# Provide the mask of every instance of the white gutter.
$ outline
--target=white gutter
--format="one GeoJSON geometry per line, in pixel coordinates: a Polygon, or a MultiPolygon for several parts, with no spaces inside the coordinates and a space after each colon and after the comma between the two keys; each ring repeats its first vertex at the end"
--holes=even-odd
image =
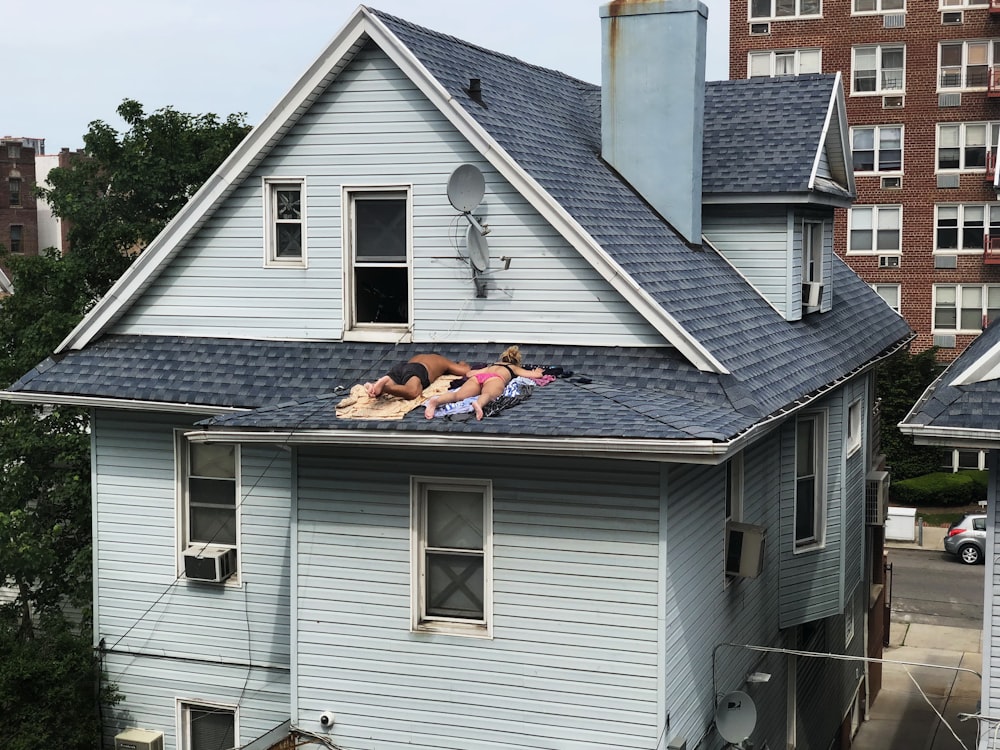
{"type": "Polygon", "coordinates": [[[0,401],[27,404],[61,405],[86,408],[102,408],[170,413],[203,414],[207,416],[214,416],[224,413],[246,413],[253,410],[244,408],[212,406],[202,404],[178,403],[97,397],[77,396],[43,393],[0,391],[0,401]]]}
{"type": "Polygon", "coordinates": [[[1000,443],[1000,429],[963,428],[957,427],[916,425],[901,422],[897,426],[903,434],[911,436],[916,444],[943,447],[962,447],[986,449],[996,449],[1000,443]]]}

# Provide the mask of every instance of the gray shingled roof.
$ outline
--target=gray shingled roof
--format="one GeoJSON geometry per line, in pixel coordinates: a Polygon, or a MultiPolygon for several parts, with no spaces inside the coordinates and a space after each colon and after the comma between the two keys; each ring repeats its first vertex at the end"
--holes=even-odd
{"type": "Polygon", "coordinates": [[[907,416],[906,423],[927,427],[942,427],[1000,431],[1000,381],[992,380],[961,385],[952,385],[957,376],[992,347],[1000,343],[1000,321],[995,321],[976,338],[925,393],[911,414],[907,416]]]}
{"type": "MultiPolygon", "coordinates": [[[[690,247],[600,159],[599,91],[591,85],[378,13],[380,19],[501,146],[590,233],[635,282],[733,373],[723,377],[698,372],[671,349],[530,347],[527,360],[566,367],[592,378],[590,385],[560,381],[537,391],[527,402],[482,423],[427,422],[417,415],[395,423],[335,421],[331,407],[351,385],[373,377],[425,345],[392,348],[368,344],[243,341],[174,337],[111,336],[47,362],[12,386],[14,391],[262,409],[254,414],[219,419],[220,424],[302,429],[473,430],[508,434],[726,438],[855,371],[910,336],[909,327],[839,260],[833,264],[833,311],[789,323],[767,304],[722,257],[711,251],[690,247]],[[481,78],[484,106],[470,99],[464,89],[471,77],[481,78]]],[[[716,108],[730,102],[738,114],[772,86],[788,99],[795,82],[784,80],[733,89],[750,93],[717,98],[716,108]]],[[[491,360],[498,346],[436,347],[458,358],[491,360]]],[[[825,88],[828,103],[833,81],[818,76],[804,83],[811,96],[825,88]]],[[[773,131],[794,140],[802,130],[786,123],[773,131]]],[[[795,169],[774,169],[774,175],[796,181],[795,169]]],[[[793,145],[775,152],[798,162],[793,145]]],[[[819,122],[826,116],[825,108],[811,112],[819,122]]],[[[742,170],[740,163],[729,165],[730,173],[742,170]]]]}

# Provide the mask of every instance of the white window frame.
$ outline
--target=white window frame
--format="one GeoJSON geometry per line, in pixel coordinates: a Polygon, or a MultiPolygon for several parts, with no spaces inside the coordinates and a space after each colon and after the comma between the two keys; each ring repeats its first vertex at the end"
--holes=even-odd
{"type": "Polygon", "coordinates": [[[864,422],[863,417],[862,400],[858,398],[849,403],[847,412],[845,441],[846,447],[846,452],[848,456],[852,455],[860,449],[862,444],[864,422]]]}
{"type": "Polygon", "coordinates": [[[411,631],[418,633],[443,633],[453,635],[487,638],[493,638],[493,534],[492,527],[493,505],[493,489],[491,480],[421,476],[412,476],[410,483],[411,507],[410,519],[411,575],[411,631]],[[447,489],[458,489],[483,493],[483,547],[481,552],[483,561],[483,619],[477,620],[429,615],[426,611],[426,505],[427,491],[438,488],[447,489]]]}
{"type": "Polygon", "coordinates": [[[725,523],[723,527],[723,568],[726,587],[739,577],[725,573],[728,535],[726,528],[729,522],[739,523],[743,521],[744,507],[744,454],[740,452],[728,459],[725,465],[724,485],[725,499],[725,523]]]}
{"type": "Polygon", "coordinates": [[[874,3],[875,8],[871,10],[858,10],[857,6],[860,0],[852,0],[852,15],[882,15],[900,13],[906,13],[906,1],[902,0],[903,7],[899,8],[887,8],[883,7],[887,0],[870,0],[874,3]]]}
{"type": "Polygon", "coordinates": [[[901,307],[901,284],[886,284],[874,283],[870,286],[890,308],[899,314],[901,307]],[[891,290],[893,300],[886,298],[891,290]]]}
{"type": "Polygon", "coordinates": [[[753,0],[748,0],[747,6],[748,12],[748,21],[753,22],[774,21],[804,19],[815,19],[822,18],[822,2],[816,1],[820,12],[804,14],[802,12],[802,7],[804,0],[788,0],[794,3],[794,13],[779,15],[777,13],[778,9],[777,5],[780,0],[769,0],[770,6],[770,15],[753,15],[753,0]]]}
{"type": "Polygon", "coordinates": [[[189,480],[190,476],[190,450],[192,443],[186,438],[184,429],[176,429],[174,433],[175,473],[175,495],[177,542],[177,578],[184,577],[184,551],[192,547],[199,548],[233,549],[237,551],[236,572],[226,580],[224,585],[237,587],[242,585],[241,568],[242,564],[241,525],[242,488],[241,475],[241,445],[233,443],[234,448],[235,518],[235,544],[217,541],[211,543],[191,542],[190,536],[189,480]]]}
{"type": "Polygon", "coordinates": [[[991,203],[949,203],[935,204],[934,211],[934,252],[943,254],[956,255],[960,254],[973,255],[982,255],[984,251],[984,237],[990,235],[995,237],[1000,236],[1000,201],[991,203]],[[942,210],[955,210],[957,214],[955,230],[957,234],[957,248],[940,248],[939,243],[939,235],[942,210]],[[974,209],[982,211],[982,235],[978,241],[966,246],[964,242],[966,232],[968,227],[975,229],[976,224],[970,224],[965,215],[975,213],[974,209]]]}
{"type": "Polygon", "coordinates": [[[859,126],[850,128],[851,134],[852,153],[854,149],[855,135],[865,131],[872,131],[873,147],[873,169],[869,170],[859,169],[854,169],[855,175],[900,175],[904,174],[903,160],[905,152],[905,129],[902,123],[891,125],[881,125],[859,126]],[[882,151],[890,151],[894,149],[882,148],[882,137],[883,131],[899,130],[899,146],[899,168],[883,169],[881,163],[881,157],[882,151]]]}
{"type": "Polygon", "coordinates": [[[938,123],[936,128],[935,155],[935,174],[953,174],[966,172],[973,173],[986,173],[986,164],[980,165],[966,166],[967,149],[981,147],[977,143],[970,147],[968,142],[970,129],[984,127],[986,132],[983,147],[987,156],[985,162],[989,153],[997,154],[997,142],[1000,137],[1000,121],[977,121],[973,122],[960,122],[938,123]],[[948,146],[948,148],[957,148],[959,155],[959,165],[955,167],[941,167],[942,133],[946,131],[950,132],[957,128],[958,132],[958,141],[957,146],[948,146]]]}
{"type": "Polygon", "coordinates": [[[851,96],[876,96],[905,94],[906,85],[906,45],[898,43],[887,44],[861,45],[851,48],[851,96]],[[875,51],[875,65],[874,69],[876,84],[872,91],[856,89],[857,57],[860,51],[875,51]],[[884,51],[901,49],[903,56],[900,85],[896,87],[885,87],[885,76],[887,72],[882,65],[884,51]]]}
{"type": "MultiPolygon", "coordinates": [[[[943,40],[938,42],[937,77],[937,91],[942,92],[983,91],[987,89],[992,66],[997,62],[998,44],[999,40],[986,38],[966,40],[957,39],[943,40]],[[960,69],[957,73],[958,81],[956,85],[946,85],[945,76],[943,69],[942,56],[944,46],[953,46],[958,44],[962,45],[960,69]],[[985,64],[986,76],[982,82],[976,81],[969,82],[969,67],[970,45],[985,45],[987,53],[985,63],[977,63],[977,66],[985,64]]],[[[955,66],[948,66],[950,70],[955,66]]],[[[954,72],[949,74],[955,76],[954,72]]]]}
{"type": "Polygon", "coordinates": [[[796,48],[792,49],[761,51],[752,51],[748,53],[747,77],[770,77],[792,75],[799,75],[822,72],[822,48],[796,48]],[[778,57],[791,56],[795,73],[776,73],[778,57]],[[766,57],[768,64],[768,72],[766,76],[762,75],[755,76],[752,74],[755,58],[762,59],[766,57]],[[803,58],[806,53],[816,56],[817,64],[815,70],[803,70],[803,58]]]}
{"type": "Polygon", "coordinates": [[[402,342],[411,340],[413,316],[413,187],[410,183],[393,185],[343,186],[342,194],[343,219],[342,223],[344,256],[343,296],[344,300],[344,338],[348,340],[402,342]],[[355,239],[356,234],[355,215],[355,201],[359,198],[373,199],[377,197],[405,200],[406,257],[404,262],[362,263],[356,267],[405,267],[407,278],[406,283],[407,309],[405,322],[382,323],[358,321],[354,274],[356,266],[355,239]]]}
{"type": "MultiPolygon", "coordinates": [[[[190,714],[192,709],[201,710],[227,712],[232,713],[233,717],[234,743],[233,747],[241,747],[240,736],[239,705],[230,704],[193,698],[177,698],[175,704],[175,723],[177,742],[177,750],[193,750],[191,743],[190,731],[191,721],[190,714]]],[[[223,748],[219,750],[229,750],[229,748],[223,748]]]]}
{"type": "Polygon", "coordinates": [[[939,0],[939,10],[945,11],[957,9],[980,7],[988,7],[989,4],[987,0],[939,0]]]}
{"type": "Polygon", "coordinates": [[[950,451],[950,462],[948,466],[951,472],[955,473],[961,470],[977,470],[981,471],[986,470],[986,450],[964,449],[957,448],[950,451]],[[971,469],[961,466],[960,453],[978,453],[978,458],[977,463],[978,465],[976,469],[971,469]]]}
{"type": "Polygon", "coordinates": [[[307,268],[307,206],[306,179],[302,177],[263,177],[264,213],[264,265],[268,267],[307,268]],[[292,255],[278,256],[277,228],[281,225],[299,225],[301,237],[301,254],[297,256],[292,255]],[[277,200],[280,190],[294,189],[299,191],[299,216],[298,220],[279,218],[277,200]]]}
{"type": "Polygon", "coordinates": [[[794,472],[795,482],[792,523],[794,554],[819,548],[824,545],[827,508],[827,419],[825,410],[800,413],[795,422],[795,431],[794,472]],[[799,438],[800,427],[805,424],[811,424],[813,449],[810,474],[799,474],[800,443],[799,438]],[[798,531],[799,509],[805,503],[810,503],[812,507],[812,534],[800,536],[798,531]],[[813,492],[811,498],[801,497],[800,484],[811,477],[813,481],[813,492]]]}
{"type": "Polygon", "coordinates": [[[851,645],[855,636],[856,630],[855,619],[857,615],[857,595],[858,589],[857,587],[846,597],[844,614],[845,620],[845,649],[851,645]]]}
{"type": "Polygon", "coordinates": [[[903,206],[900,204],[868,204],[853,207],[848,210],[847,255],[902,255],[903,206]],[[894,248],[878,248],[878,242],[879,224],[881,216],[895,214],[899,217],[894,228],[899,239],[898,246],[894,248]],[[871,238],[871,247],[867,249],[852,249],[852,240],[858,218],[864,214],[871,214],[871,228],[856,231],[870,232],[871,238]]]}
{"type": "Polygon", "coordinates": [[[823,269],[825,236],[825,223],[821,221],[803,220],[801,245],[802,257],[802,283],[824,283],[823,269]]]}
{"type": "Polygon", "coordinates": [[[1000,316],[1000,284],[934,284],[933,289],[932,332],[944,334],[978,334],[983,330],[982,321],[993,311],[992,320],[1000,316]],[[942,326],[939,322],[939,313],[947,306],[947,310],[954,310],[955,327],[942,326]],[[978,327],[963,327],[963,312],[975,313],[978,327]],[[971,304],[971,298],[978,295],[980,300],[978,309],[971,304]],[[998,305],[990,309],[989,303],[991,295],[998,305]],[[953,301],[941,301],[943,296],[954,297],[953,301]],[[946,295],[945,295],[945,290],[954,290],[946,295]]]}

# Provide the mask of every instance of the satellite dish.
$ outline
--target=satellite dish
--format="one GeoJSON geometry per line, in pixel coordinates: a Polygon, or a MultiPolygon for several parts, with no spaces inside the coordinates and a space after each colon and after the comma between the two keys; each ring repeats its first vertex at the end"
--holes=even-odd
{"type": "Polygon", "coordinates": [[[485,236],[479,232],[476,226],[470,224],[467,234],[467,251],[470,262],[475,272],[484,272],[488,269],[490,260],[488,243],[485,236]]]}
{"type": "Polygon", "coordinates": [[[756,724],[757,714],[754,702],[750,696],[740,691],[734,691],[724,696],[717,706],[715,716],[717,729],[724,740],[730,743],[741,743],[749,737],[756,724]]]}
{"type": "Polygon", "coordinates": [[[480,204],[485,194],[485,180],[481,171],[475,166],[471,164],[464,164],[455,169],[448,181],[447,190],[448,199],[453,207],[464,214],[468,214],[480,204]]]}

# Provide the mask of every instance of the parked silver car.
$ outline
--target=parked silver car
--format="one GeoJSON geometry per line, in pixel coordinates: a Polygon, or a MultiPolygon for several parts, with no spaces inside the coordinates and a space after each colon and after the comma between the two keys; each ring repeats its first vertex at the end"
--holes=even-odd
{"type": "Polygon", "coordinates": [[[944,539],[944,546],[946,551],[952,554],[957,555],[960,561],[966,564],[976,564],[984,561],[986,542],[986,514],[971,513],[965,515],[962,519],[951,524],[944,539]]]}

